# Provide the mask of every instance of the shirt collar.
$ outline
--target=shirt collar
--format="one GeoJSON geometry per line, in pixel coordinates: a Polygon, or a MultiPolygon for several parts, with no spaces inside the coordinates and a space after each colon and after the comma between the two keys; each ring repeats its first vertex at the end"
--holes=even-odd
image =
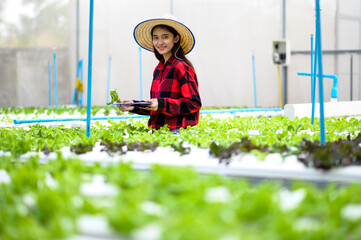
{"type": "Polygon", "coordinates": [[[169,65],[172,65],[173,63],[176,59],[174,55],[172,55],[167,61],[164,65],[164,59],[161,60],[160,63],[161,61],[161,66],[164,66],[165,67],[169,65]]]}

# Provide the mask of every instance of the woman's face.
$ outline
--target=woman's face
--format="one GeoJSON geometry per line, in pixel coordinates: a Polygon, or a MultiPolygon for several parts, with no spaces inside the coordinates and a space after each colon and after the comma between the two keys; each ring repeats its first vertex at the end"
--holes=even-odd
{"type": "Polygon", "coordinates": [[[169,31],[165,29],[160,27],[156,27],[153,31],[153,46],[164,58],[166,62],[172,54],[171,50],[176,42],[178,42],[179,38],[178,36],[176,37],[169,31]]]}

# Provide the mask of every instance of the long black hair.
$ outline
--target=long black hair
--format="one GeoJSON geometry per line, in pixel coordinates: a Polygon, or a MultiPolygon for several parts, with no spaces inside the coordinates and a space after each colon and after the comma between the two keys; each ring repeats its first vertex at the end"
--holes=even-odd
{"type": "MultiPolygon", "coordinates": [[[[173,34],[174,38],[177,36],[179,36],[179,40],[175,43],[171,51],[172,51],[172,54],[178,59],[183,60],[194,70],[193,64],[186,58],[184,51],[180,44],[181,40],[181,37],[175,29],[167,25],[157,25],[152,28],[151,34],[152,40],[153,38],[153,32],[156,27],[159,27],[167,30],[173,34]]],[[[163,59],[163,55],[162,55],[153,47],[155,55],[155,56],[159,61],[163,59]]]]}

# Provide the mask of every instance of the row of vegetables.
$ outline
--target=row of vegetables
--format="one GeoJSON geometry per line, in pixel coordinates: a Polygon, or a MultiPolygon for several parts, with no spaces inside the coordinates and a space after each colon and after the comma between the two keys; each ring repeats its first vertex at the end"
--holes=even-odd
{"type": "Polygon", "coordinates": [[[88,235],[94,234],[106,237],[115,233],[127,239],[160,239],[185,239],[189,240],[238,239],[361,239],[361,184],[354,184],[342,187],[331,184],[325,188],[320,188],[308,183],[295,183],[287,189],[279,182],[267,181],[254,185],[243,179],[224,178],[218,175],[201,175],[190,168],[184,168],[154,165],[150,172],[133,171],[131,164],[119,163],[103,166],[99,164],[88,165],[77,159],[65,159],[59,154],[56,160],[40,165],[38,157],[31,157],[24,163],[12,157],[0,157],[0,239],[65,239],[81,233],[88,235]]]}
{"type": "Polygon", "coordinates": [[[42,151],[46,153],[59,150],[63,147],[70,146],[74,152],[79,154],[91,151],[96,143],[100,143],[109,154],[114,153],[125,154],[124,149],[143,151],[150,148],[154,150],[158,146],[165,147],[169,146],[183,154],[190,154],[190,149],[185,146],[190,144],[202,148],[209,149],[210,154],[218,158],[222,161],[230,161],[232,156],[242,153],[251,153],[256,155],[261,159],[270,153],[280,153],[284,157],[293,154],[297,155],[299,160],[309,167],[321,168],[327,170],[335,167],[361,164],[361,152],[360,148],[361,138],[361,120],[356,118],[326,118],[326,137],[327,143],[324,147],[319,144],[319,125],[317,121],[312,125],[308,118],[289,120],[286,116],[268,117],[241,117],[219,118],[209,115],[201,117],[200,123],[194,127],[186,129],[182,129],[179,135],[172,134],[166,126],[153,132],[147,125],[147,118],[139,121],[114,121],[110,119],[106,122],[102,121],[95,122],[91,130],[91,137],[86,137],[85,129],[80,127],[70,127],[65,124],[60,124],[56,126],[47,126],[39,124],[32,125],[27,128],[0,128],[0,149],[4,152],[10,152],[13,156],[17,157],[28,152],[37,152],[42,151]]]}
{"type": "MultiPolygon", "coordinates": [[[[90,137],[85,137],[85,129],[65,124],[50,126],[38,124],[16,128],[0,127],[0,239],[66,239],[78,234],[108,235],[115,234],[130,239],[165,239],[169,240],[178,239],[196,240],[209,239],[225,240],[242,239],[361,239],[361,185],[356,183],[345,186],[331,184],[323,188],[308,183],[296,182],[286,187],[279,181],[265,181],[255,184],[243,179],[228,178],[213,174],[201,175],[189,167],[174,167],[153,165],[150,171],[135,171],[130,163],[121,162],[103,165],[100,158],[98,163],[89,164],[77,158],[63,158],[61,148],[70,147],[73,152],[80,155],[90,151],[99,143],[108,154],[123,156],[129,151],[153,151],[159,147],[168,147],[183,154],[193,154],[189,145],[208,149],[210,155],[228,163],[235,154],[250,153],[256,155],[261,161],[269,153],[279,153],[284,157],[294,154],[308,167],[325,169],[361,164],[361,120],[356,118],[326,118],[327,146],[319,145],[319,125],[317,120],[313,126],[307,118],[290,120],[286,117],[239,117],[225,118],[208,115],[202,117],[198,126],[182,130],[179,135],[172,134],[166,127],[153,131],[146,126],[146,119],[141,120],[115,121],[111,120],[95,122],[92,127],[90,137]],[[18,157],[30,152],[56,153],[56,159],[42,164],[38,156],[29,157],[25,162],[18,157]]],[[[21,112],[6,112],[1,109],[2,117],[21,112]]]]}

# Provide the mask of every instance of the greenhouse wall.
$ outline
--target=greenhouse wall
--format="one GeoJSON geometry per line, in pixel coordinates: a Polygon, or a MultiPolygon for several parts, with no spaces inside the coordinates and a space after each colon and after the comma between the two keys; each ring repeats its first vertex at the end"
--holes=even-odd
{"type": "MultiPolygon", "coordinates": [[[[280,103],[277,72],[277,68],[272,62],[272,41],[283,38],[283,0],[182,0],[131,0],[104,0],[95,2],[94,23],[93,70],[93,86],[92,105],[105,105],[107,97],[108,60],[111,56],[110,90],[116,89],[122,99],[139,99],[142,91],[144,100],[148,98],[153,71],[157,63],[153,53],[142,50],[142,60],[143,84],[140,88],[139,46],[133,40],[133,29],[140,22],[146,19],[158,17],[171,12],[192,30],[196,38],[195,48],[188,56],[193,63],[197,73],[203,106],[255,106],[254,97],[252,63],[252,51],[255,57],[256,87],[258,107],[278,107],[280,103]]],[[[361,100],[361,63],[359,59],[361,46],[361,2],[357,0],[322,0],[322,36],[323,50],[358,50],[357,53],[323,54],[323,66],[325,74],[336,74],[338,78],[339,101],[361,100]]],[[[42,106],[48,104],[48,83],[41,84],[41,90],[32,88],[48,80],[47,62],[52,60],[52,51],[50,47],[8,48],[1,48],[1,83],[0,106],[42,106]]],[[[305,1],[285,1],[285,37],[290,41],[292,52],[305,51],[309,54],[292,54],[290,63],[287,67],[287,103],[311,102],[311,82],[309,77],[298,76],[297,71],[310,72],[310,34],[314,33],[315,19],[314,0],[305,1]]],[[[69,41],[67,49],[60,47],[63,54],[59,56],[59,60],[65,63],[58,63],[59,83],[59,104],[68,104],[72,103],[77,71],[77,49],[79,49],[79,58],[84,60],[84,103],[86,103],[88,56],[89,1],[79,1],[79,35],[76,30],[76,1],[68,1],[69,11],[69,41]],[[79,36],[79,48],[77,48],[77,36],[79,36]]],[[[325,101],[329,101],[332,84],[331,79],[324,79],[325,101]]],[[[55,37],[50,32],[46,37],[55,37]]],[[[52,104],[55,104],[53,90],[52,104]]]]}
{"type": "MultiPolygon", "coordinates": [[[[47,106],[49,102],[48,62],[50,61],[51,65],[51,74],[52,88],[51,93],[52,101],[52,105],[55,105],[54,71],[53,58],[53,50],[50,48],[0,48],[0,80],[1,84],[0,93],[0,107],[19,106],[47,106]]],[[[69,52],[67,47],[56,48],[57,58],[57,72],[58,94],[58,100],[59,104],[71,103],[71,87],[69,75],[69,52]]]]}
{"type": "MultiPolygon", "coordinates": [[[[259,0],[255,1],[241,0],[186,0],[182,1],[173,1],[173,14],[193,31],[196,39],[195,49],[188,56],[194,65],[198,76],[200,91],[204,106],[254,106],[252,63],[252,50],[255,56],[258,106],[270,107],[279,105],[279,95],[277,69],[271,60],[272,41],[282,39],[282,0],[259,0]]],[[[140,99],[139,48],[133,38],[133,29],[140,22],[146,19],[159,17],[171,11],[171,1],[161,0],[150,1],[142,0],[130,1],[104,0],[95,3],[94,12],[93,79],[93,104],[105,105],[108,73],[108,57],[112,57],[110,90],[117,88],[121,99],[140,99]]],[[[310,34],[314,33],[315,19],[314,1],[286,1],[286,38],[290,40],[292,51],[310,50],[310,34]]],[[[301,103],[310,101],[310,78],[297,76],[298,71],[310,71],[310,55],[293,55],[288,70],[288,103],[301,103]]],[[[323,50],[332,50],[342,45],[336,43],[336,29],[337,1],[322,1],[322,18],[323,50]]],[[[324,55],[324,72],[328,74],[340,73],[339,82],[339,100],[349,100],[349,65],[338,61],[343,56],[324,55]]],[[[85,73],[87,69],[89,14],[89,1],[80,1],[79,28],[79,57],[85,61],[85,73]]],[[[148,99],[153,70],[157,63],[153,53],[142,50],[143,76],[143,98],[148,99]]],[[[70,1],[70,35],[71,71],[75,76],[76,70],[76,1],[70,1]]],[[[354,99],[360,99],[358,56],[355,56],[354,99]]],[[[331,80],[325,79],[325,97],[328,102],[332,85],[331,80]]],[[[354,31],[352,24],[342,24],[342,34],[354,31]]],[[[351,36],[347,40],[354,43],[352,48],[359,48],[359,39],[351,36]]],[[[353,5],[352,1],[340,1],[340,5],[353,5]]],[[[340,7],[340,11],[347,15],[349,7],[340,7]]]]}

